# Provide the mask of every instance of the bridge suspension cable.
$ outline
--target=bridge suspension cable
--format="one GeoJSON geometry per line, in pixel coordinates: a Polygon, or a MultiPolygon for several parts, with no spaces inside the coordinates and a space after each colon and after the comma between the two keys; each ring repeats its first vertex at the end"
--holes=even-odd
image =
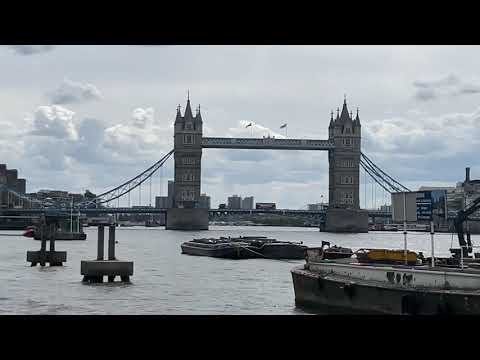
{"type": "Polygon", "coordinates": [[[373,179],[378,184],[386,191],[390,193],[395,192],[411,192],[411,190],[406,187],[392,177],[386,173],[380,168],[370,159],[363,153],[361,153],[360,163],[362,167],[373,179]]]}
{"type": "MultiPolygon", "coordinates": [[[[166,162],[174,152],[173,148],[172,150],[165,155],[161,159],[138,175],[122,184],[116,187],[97,196],[93,199],[79,203],[78,205],[79,207],[86,206],[93,204],[99,205],[101,204],[108,203],[114,200],[119,198],[124,195],[129,194],[133,190],[141,186],[141,184],[151,177],[166,162]]],[[[139,194],[141,200],[141,188],[139,188],[139,194]]],[[[130,204],[130,197],[129,202],[130,204]]]]}

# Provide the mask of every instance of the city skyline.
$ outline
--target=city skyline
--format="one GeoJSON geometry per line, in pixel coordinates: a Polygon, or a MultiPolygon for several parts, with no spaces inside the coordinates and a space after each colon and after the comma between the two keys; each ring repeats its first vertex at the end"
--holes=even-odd
{"type": "MultiPolygon", "coordinates": [[[[46,188],[83,192],[88,189],[97,194],[128,179],[151,165],[173,147],[173,125],[177,104],[184,108],[188,89],[193,105],[201,104],[205,136],[231,136],[240,137],[285,136],[280,126],[288,122],[288,137],[326,139],[330,112],[341,106],[345,92],[349,109],[355,112],[358,105],[363,128],[362,147],[382,168],[414,190],[420,186],[453,185],[462,180],[464,167],[471,166],[473,178],[480,178],[480,168],[470,149],[477,144],[480,110],[478,104],[480,85],[472,59],[480,52],[479,47],[431,46],[172,46],[59,46],[31,48],[1,46],[0,53],[4,65],[0,71],[5,89],[0,95],[3,106],[0,116],[0,155],[5,163],[18,170],[27,181],[28,193],[46,188]]],[[[227,194],[251,194],[255,199],[273,201],[285,208],[299,208],[308,203],[320,202],[328,193],[328,162],[326,153],[215,149],[204,151],[202,162],[202,192],[211,195],[213,205],[223,202],[227,194]]],[[[162,172],[164,196],[168,179],[173,178],[173,163],[169,163],[162,172]]],[[[155,196],[160,195],[159,174],[154,178],[155,196]]]]}

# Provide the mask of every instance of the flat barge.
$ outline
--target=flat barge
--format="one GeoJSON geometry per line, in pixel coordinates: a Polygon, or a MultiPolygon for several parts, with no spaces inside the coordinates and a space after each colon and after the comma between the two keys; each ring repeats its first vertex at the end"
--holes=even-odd
{"type": "Polygon", "coordinates": [[[279,241],[265,237],[242,237],[230,238],[222,237],[217,239],[213,238],[196,239],[186,242],[181,245],[182,253],[190,255],[215,257],[233,259],[247,259],[256,258],[279,259],[304,259],[307,247],[299,243],[279,241]]]}
{"type": "Polygon", "coordinates": [[[321,257],[317,249],[309,249],[307,253],[306,264],[295,268],[291,270],[295,294],[295,304],[301,306],[336,309],[346,313],[432,315],[441,314],[480,314],[480,270],[474,262],[462,268],[449,266],[409,265],[375,264],[358,262],[356,258],[336,260],[326,260],[321,257]]]}

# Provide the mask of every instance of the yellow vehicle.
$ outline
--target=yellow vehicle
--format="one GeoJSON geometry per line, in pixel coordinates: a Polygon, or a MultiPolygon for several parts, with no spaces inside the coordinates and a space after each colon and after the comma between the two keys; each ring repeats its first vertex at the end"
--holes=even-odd
{"type": "MultiPolygon", "coordinates": [[[[405,264],[405,250],[375,249],[361,249],[356,252],[357,261],[361,263],[376,263],[399,264],[405,264]]],[[[411,251],[407,251],[407,262],[409,265],[413,265],[417,264],[417,253],[411,251]]]]}

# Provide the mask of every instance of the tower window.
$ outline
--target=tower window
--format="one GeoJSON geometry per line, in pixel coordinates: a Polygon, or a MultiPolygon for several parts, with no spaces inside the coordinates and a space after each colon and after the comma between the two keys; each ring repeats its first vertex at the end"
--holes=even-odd
{"type": "Polygon", "coordinates": [[[183,165],[195,165],[195,158],[191,157],[185,157],[181,160],[183,160],[183,165]]]}
{"type": "Polygon", "coordinates": [[[194,139],[193,135],[189,134],[185,134],[184,137],[184,142],[182,143],[187,144],[192,144],[194,143],[194,139]]]}
{"type": "Polygon", "coordinates": [[[353,192],[342,192],[341,203],[348,204],[353,204],[353,192]]]}
{"type": "Polygon", "coordinates": [[[194,181],[194,175],[192,173],[188,172],[183,174],[183,181],[194,181]]]}
{"type": "Polygon", "coordinates": [[[345,138],[344,140],[343,138],[343,145],[347,146],[351,146],[352,145],[352,141],[350,140],[353,140],[349,138],[345,138]]]}

